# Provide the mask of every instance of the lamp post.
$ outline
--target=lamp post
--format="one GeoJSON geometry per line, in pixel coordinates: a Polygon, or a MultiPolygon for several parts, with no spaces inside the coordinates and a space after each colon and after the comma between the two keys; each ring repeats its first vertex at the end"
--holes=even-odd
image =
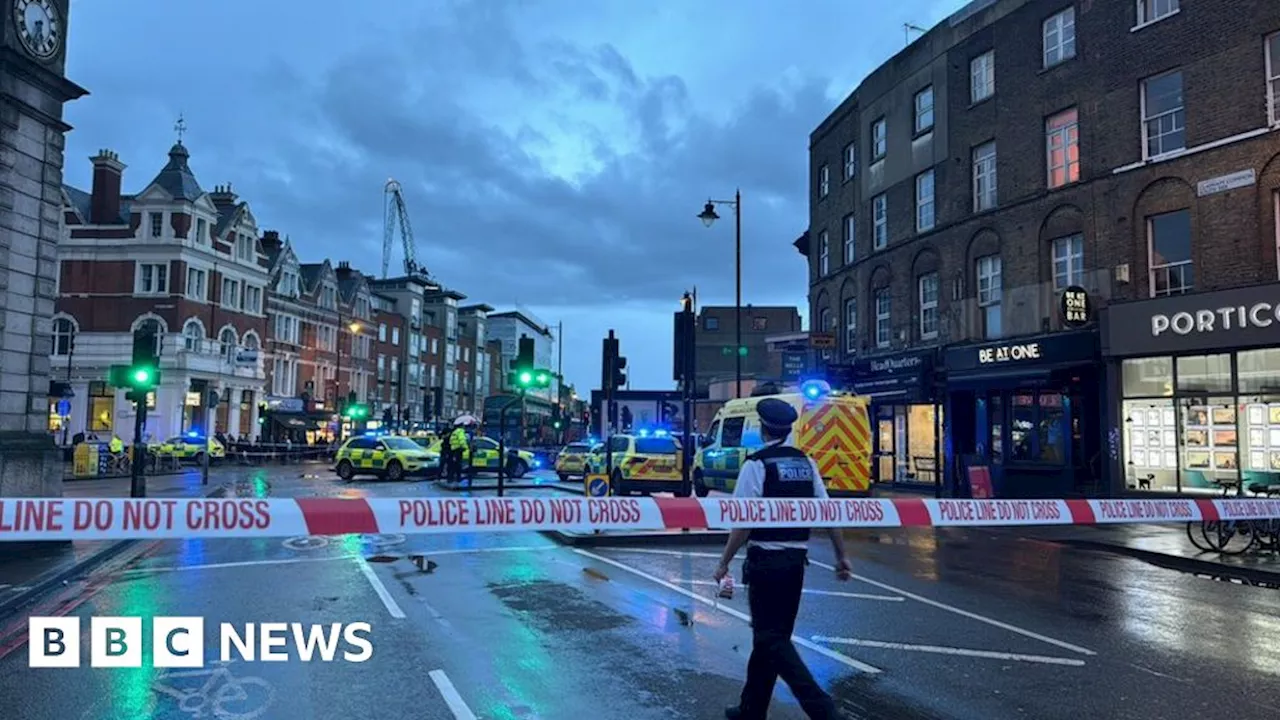
{"type": "Polygon", "coordinates": [[[721,217],[716,212],[716,205],[729,205],[733,207],[735,219],[735,353],[735,398],[742,398],[742,325],[741,321],[742,299],[742,250],[741,195],[740,190],[735,192],[734,200],[708,200],[698,217],[708,229],[721,217]]]}
{"type": "MultiPolygon", "coordinates": [[[[341,412],[342,400],[341,383],[342,361],[343,354],[342,354],[341,331],[343,329],[341,315],[339,313],[339,325],[336,338],[337,362],[335,381],[335,410],[341,412]]],[[[350,330],[353,340],[353,350],[352,355],[354,358],[355,342],[355,338],[361,327],[360,322],[352,321],[345,326],[350,330]]],[[[352,384],[349,381],[348,388],[350,389],[352,384]]]]}

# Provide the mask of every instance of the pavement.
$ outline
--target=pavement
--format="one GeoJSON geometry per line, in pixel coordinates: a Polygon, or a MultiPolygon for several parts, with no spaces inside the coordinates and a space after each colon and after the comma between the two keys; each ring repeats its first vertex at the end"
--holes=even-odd
{"type": "MultiPolygon", "coordinates": [[[[25,720],[170,719],[295,720],[437,718],[533,719],[586,718],[718,718],[740,690],[751,643],[745,590],[729,600],[714,600],[711,576],[719,549],[670,537],[649,545],[570,547],[538,533],[142,542],[0,622],[0,691],[8,714],[25,720]],[[207,627],[222,622],[371,623],[374,654],[364,663],[235,661],[200,671],[144,669],[29,669],[24,645],[27,615],[204,616],[207,627]]],[[[1247,720],[1280,716],[1273,689],[1280,674],[1274,643],[1280,632],[1280,607],[1274,590],[1214,581],[1070,543],[977,530],[919,528],[846,532],[856,578],[840,583],[830,569],[834,556],[826,539],[815,535],[796,640],[803,657],[849,718],[887,720],[1228,717],[1247,720]]],[[[230,492],[279,496],[419,496],[445,493],[431,482],[338,481],[332,474],[294,468],[247,471],[222,483],[230,492]]],[[[769,717],[782,720],[805,717],[782,684],[769,717]]],[[[536,487],[512,489],[513,497],[554,492],[536,487]]],[[[205,656],[215,661],[218,643],[208,642],[205,656]]]]}

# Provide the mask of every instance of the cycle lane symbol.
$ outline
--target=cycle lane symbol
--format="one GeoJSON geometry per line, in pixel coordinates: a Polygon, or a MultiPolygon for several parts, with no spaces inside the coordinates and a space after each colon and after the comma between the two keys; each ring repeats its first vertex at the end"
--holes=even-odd
{"type": "Polygon", "coordinates": [[[208,668],[169,670],[157,677],[151,688],[161,697],[176,700],[179,710],[197,720],[208,718],[215,720],[259,720],[272,707],[276,693],[274,686],[262,677],[248,676],[236,677],[225,663],[219,662],[208,668]]]}

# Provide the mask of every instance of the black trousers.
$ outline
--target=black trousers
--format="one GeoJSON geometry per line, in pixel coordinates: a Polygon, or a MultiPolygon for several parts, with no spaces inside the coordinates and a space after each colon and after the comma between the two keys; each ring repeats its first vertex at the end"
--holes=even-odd
{"type": "Polygon", "coordinates": [[[762,720],[766,717],[776,681],[780,678],[786,683],[808,717],[825,720],[838,717],[833,700],[818,684],[800,657],[791,640],[800,604],[808,552],[800,549],[772,550],[749,547],[742,580],[748,585],[748,596],[753,634],[753,648],[748,664],[746,682],[742,691],[739,707],[745,719],[762,720]]]}
{"type": "Polygon", "coordinates": [[[446,467],[447,481],[455,483],[460,482],[461,476],[461,450],[451,448],[446,451],[444,458],[446,467]]]}

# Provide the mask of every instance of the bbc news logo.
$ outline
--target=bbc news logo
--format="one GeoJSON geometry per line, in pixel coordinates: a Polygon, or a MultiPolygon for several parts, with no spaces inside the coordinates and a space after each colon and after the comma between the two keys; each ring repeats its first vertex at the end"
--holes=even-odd
{"type": "MultiPolygon", "coordinates": [[[[220,623],[218,629],[219,661],[304,662],[366,662],[372,657],[371,626],[366,622],[318,624],[266,622],[244,624],[220,623]]],[[[155,617],[150,620],[151,667],[160,668],[202,668],[206,666],[204,618],[199,617],[155,617]]],[[[139,668],[143,666],[144,620],[140,617],[91,617],[88,638],[90,668],[139,668]]],[[[76,617],[30,617],[28,625],[29,666],[44,668],[75,668],[81,666],[82,656],[81,618],[76,617]]]]}

